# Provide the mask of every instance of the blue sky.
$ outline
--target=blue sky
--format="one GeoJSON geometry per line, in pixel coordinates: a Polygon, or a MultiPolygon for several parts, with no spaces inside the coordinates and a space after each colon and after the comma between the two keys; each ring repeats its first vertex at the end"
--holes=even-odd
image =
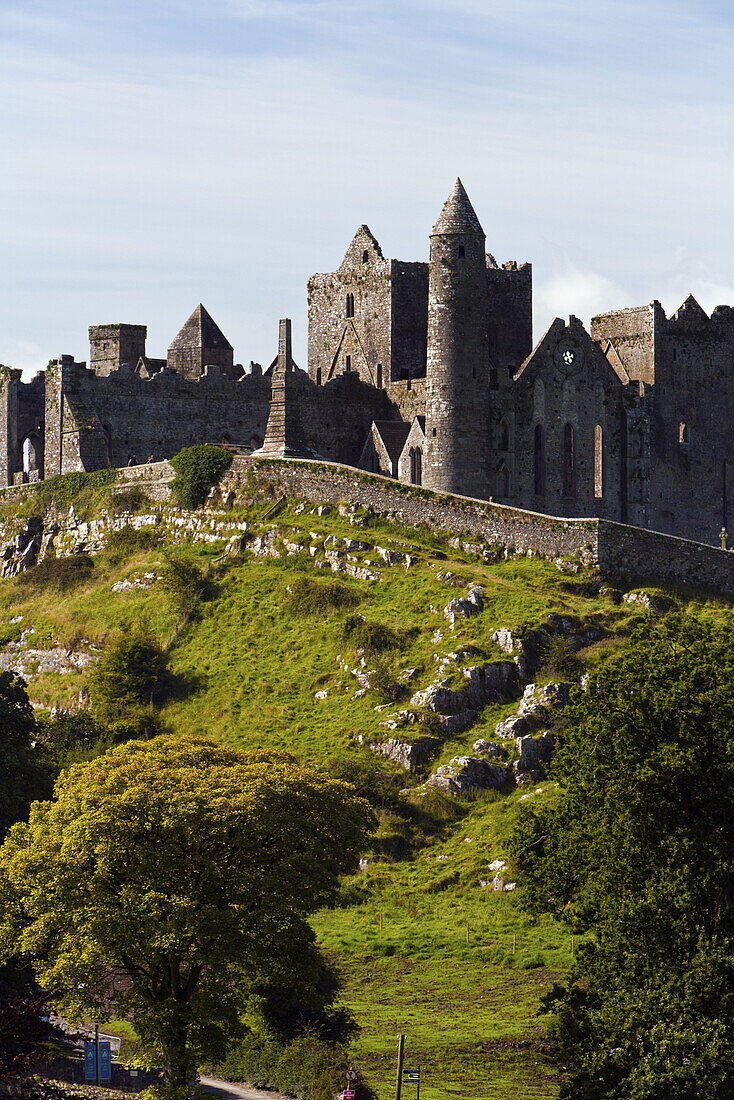
{"type": "Polygon", "coordinates": [[[237,361],[270,361],[276,350],[278,317],[293,317],[295,357],[305,366],[307,277],[337,266],[357,226],[366,221],[390,257],[427,259],[429,231],[457,174],[463,178],[497,260],[530,260],[534,263],[536,340],[553,317],[644,303],[657,296],[670,311],[692,290],[708,310],[721,301],[734,302],[734,160],[734,17],[725,3],[586,0],[212,0],[0,0],[0,361],[30,370],[65,352],[88,358],[87,325],[113,320],[149,324],[149,354],[160,355],[201,299],[234,345],[237,361]]]}

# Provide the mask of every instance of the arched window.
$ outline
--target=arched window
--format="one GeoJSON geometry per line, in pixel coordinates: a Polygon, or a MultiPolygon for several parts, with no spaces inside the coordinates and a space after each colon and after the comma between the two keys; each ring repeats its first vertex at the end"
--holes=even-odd
{"type": "Polygon", "coordinates": [[[422,485],[422,450],[419,448],[411,448],[409,452],[411,466],[410,470],[411,484],[422,485]]]}
{"type": "Polygon", "coordinates": [[[687,444],[689,441],[689,437],[687,424],[684,422],[679,422],[679,444],[687,444]]]}
{"type": "Polygon", "coordinates": [[[376,370],[376,382],[378,388],[382,388],[383,382],[383,371],[382,364],[378,362],[376,370]]]}
{"type": "Polygon", "coordinates": [[[351,372],[351,355],[347,354],[345,357],[345,368],[346,372],[351,372]]]}
{"type": "Polygon", "coordinates": [[[24,441],[22,446],[23,470],[26,474],[39,469],[37,444],[32,437],[28,436],[24,441]]]}
{"type": "Polygon", "coordinates": [[[575,446],[574,429],[572,424],[566,423],[564,427],[563,436],[563,492],[564,496],[571,497],[575,495],[575,446]]]}
{"type": "Polygon", "coordinates": [[[362,263],[364,264],[368,262],[369,258],[369,254],[368,250],[364,250],[362,254],[362,263]]]}
{"type": "Polygon", "coordinates": [[[350,318],[354,316],[354,295],[350,293],[346,295],[346,317],[350,318]]]}
{"type": "Polygon", "coordinates": [[[595,425],[594,442],[594,492],[595,498],[599,499],[603,497],[604,489],[604,469],[603,446],[603,430],[600,424],[595,425]]]}
{"type": "Polygon", "coordinates": [[[465,258],[465,244],[459,244],[457,252],[458,258],[465,258]]]}
{"type": "Polygon", "coordinates": [[[510,448],[509,439],[509,426],[507,421],[503,420],[500,425],[499,442],[499,450],[502,452],[508,452],[510,448]]]}
{"type": "Polygon", "coordinates": [[[545,447],[544,430],[541,424],[535,426],[534,435],[534,493],[539,496],[544,494],[545,490],[545,447]]]}

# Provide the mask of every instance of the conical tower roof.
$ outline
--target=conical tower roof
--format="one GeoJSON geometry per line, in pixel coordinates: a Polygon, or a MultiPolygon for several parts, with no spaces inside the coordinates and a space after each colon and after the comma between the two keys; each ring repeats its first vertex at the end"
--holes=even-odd
{"type": "Polygon", "coordinates": [[[474,233],[484,234],[483,230],[471,203],[460,179],[458,177],[453,188],[432,231],[432,235],[474,233]]]}
{"type": "Polygon", "coordinates": [[[186,347],[192,347],[203,348],[208,350],[222,348],[231,349],[231,345],[201,302],[193,312],[173,341],[169,348],[175,349],[186,347]]]}

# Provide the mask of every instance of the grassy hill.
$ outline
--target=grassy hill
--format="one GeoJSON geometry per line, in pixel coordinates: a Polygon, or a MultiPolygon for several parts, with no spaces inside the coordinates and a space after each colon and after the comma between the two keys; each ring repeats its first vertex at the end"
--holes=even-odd
{"type": "MultiPolygon", "coordinates": [[[[599,639],[577,655],[587,669],[621,645],[645,608],[622,601],[585,572],[562,572],[553,562],[509,556],[423,531],[396,527],[374,517],[320,510],[290,500],[275,517],[264,520],[272,501],[244,501],[232,516],[250,526],[244,552],[211,569],[209,590],[193,620],[181,629],[180,615],[159,579],[168,555],[180,556],[207,568],[223,551],[225,543],[198,544],[183,537],[156,545],[113,545],[96,556],[93,566],[65,572],[52,565],[1,583],[0,656],[25,667],[31,697],[39,707],[77,707],[88,678],[87,669],[37,671],[51,647],[94,656],[110,636],[142,622],[168,647],[172,682],[160,705],[161,718],[175,731],[202,733],[238,746],[287,749],[300,757],[381,784],[380,829],[364,870],[343,882],[339,906],[318,914],[313,923],[319,940],[344,977],[344,997],[361,1026],[353,1058],[383,1099],[393,1094],[395,1034],[406,1032],[406,1066],[422,1066],[426,1100],[450,1096],[513,1099],[556,1096],[557,1082],[538,1008],[540,995],[571,963],[571,940],[565,928],[550,920],[532,923],[519,909],[518,894],[492,891],[490,863],[505,856],[503,845],[521,797],[543,798],[550,786],[543,782],[453,799],[438,791],[418,791],[430,771],[471,750],[477,738],[493,739],[496,722],[517,709],[518,697],[487,703],[469,729],[445,736],[431,720],[389,734],[407,740],[428,734],[436,740],[432,756],[412,774],[369,750],[367,743],[385,741],[387,716],[406,706],[412,694],[441,678],[451,687],[462,687],[466,665],[509,660],[491,637],[499,629],[535,632],[560,615],[572,637],[592,627],[599,639]],[[465,595],[471,583],[484,589],[482,612],[451,626],[443,611],[451,599],[465,595]],[[374,575],[374,579],[332,573],[326,554],[339,561],[374,575]],[[387,565],[388,551],[412,558],[387,565]],[[353,671],[372,674],[367,689],[353,671]]],[[[729,605],[712,599],[707,605],[710,615],[726,614],[729,605]]],[[[514,741],[502,743],[501,760],[512,764],[514,741]]],[[[553,675],[541,660],[534,677],[541,683],[553,675]]],[[[683,604],[695,597],[677,593],[683,604]]]]}

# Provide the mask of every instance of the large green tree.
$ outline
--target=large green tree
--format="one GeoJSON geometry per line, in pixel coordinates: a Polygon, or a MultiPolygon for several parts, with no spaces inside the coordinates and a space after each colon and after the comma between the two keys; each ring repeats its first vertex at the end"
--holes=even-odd
{"type": "Polygon", "coordinates": [[[14,826],[0,851],[0,954],[29,953],[44,987],[63,990],[62,1007],[69,1014],[114,1012],[132,1018],[143,1041],[162,1056],[167,1083],[174,1091],[183,1086],[199,1057],[221,1057],[226,1037],[237,1032],[239,1016],[254,975],[261,975],[268,962],[297,969],[300,963],[290,944],[308,941],[305,916],[330,899],[338,871],[354,864],[374,823],[371,810],[349,786],[303,766],[284,754],[245,753],[198,738],[160,737],[147,742],[129,742],[88,763],[74,765],[58,779],[54,801],[33,804],[29,822],[14,826]]]}
{"type": "Polygon", "coordinates": [[[621,654],[590,679],[558,733],[559,749],[554,769],[559,792],[537,805],[526,803],[513,839],[513,855],[524,873],[526,902],[534,909],[554,911],[578,931],[593,933],[580,953],[570,985],[555,991],[548,1004],[556,1010],[563,1059],[571,1071],[563,1095],[580,1100],[690,1100],[704,1095],[717,1100],[734,1096],[734,671],[734,626],[678,613],[639,628],[621,654]]]}

